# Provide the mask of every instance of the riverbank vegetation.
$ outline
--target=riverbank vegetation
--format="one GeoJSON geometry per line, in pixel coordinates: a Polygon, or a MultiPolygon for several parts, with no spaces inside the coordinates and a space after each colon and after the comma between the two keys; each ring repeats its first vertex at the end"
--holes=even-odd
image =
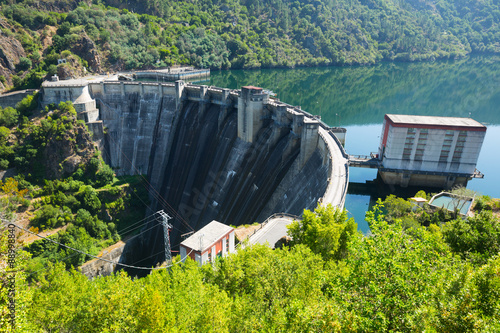
{"type": "Polygon", "coordinates": [[[57,1],[36,2],[26,1],[0,1],[3,15],[2,36],[7,43],[11,37],[20,42],[23,50],[9,63],[10,73],[2,73],[5,81],[17,88],[38,86],[44,76],[59,72],[68,75],[82,72],[78,68],[87,67],[94,71],[163,67],[174,65],[191,65],[216,69],[225,68],[291,67],[300,66],[368,64],[383,61],[413,61],[460,57],[473,53],[500,53],[500,13],[494,1],[473,2],[466,0],[435,3],[427,1],[411,2],[386,0],[368,1],[313,1],[305,0],[290,2],[278,0],[240,1],[196,0],[188,3],[165,0],[143,2],[143,1],[100,0],[83,2],[57,1]],[[72,58],[71,64],[58,64],[58,58],[72,58]]]}

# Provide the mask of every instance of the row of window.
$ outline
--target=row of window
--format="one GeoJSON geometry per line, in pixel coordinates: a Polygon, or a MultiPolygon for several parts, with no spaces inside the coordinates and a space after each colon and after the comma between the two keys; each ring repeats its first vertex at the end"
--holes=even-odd
{"type": "MultiPolygon", "coordinates": [[[[439,162],[447,162],[451,149],[456,131],[451,130],[447,130],[439,158],[439,162]]],[[[428,129],[421,129],[418,138],[417,147],[415,152],[414,161],[423,161],[424,150],[427,142],[428,134],[428,129]]],[[[453,153],[452,162],[459,162],[461,158],[467,135],[467,131],[459,131],[458,136],[453,153]]],[[[408,128],[403,153],[403,159],[408,160],[410,159],[416,134],[416,128],[408,128]]]]}

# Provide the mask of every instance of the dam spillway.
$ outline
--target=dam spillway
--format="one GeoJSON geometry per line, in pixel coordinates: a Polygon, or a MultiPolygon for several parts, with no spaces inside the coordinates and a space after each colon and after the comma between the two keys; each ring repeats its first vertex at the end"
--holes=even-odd
{"type": "MultiPolygon", "coordinates": [[[[104,152],[103,156],[118,175],[146,174],[152,190],[152,210],[166,209],[167,202],[178,214],[172,222],[173,226],[171,237],[172,245],[179,243],[181,234],[190,231],[185,222],[194,230],[198,230],[213,220],[228,224],[238,225],[263,221],[272,214],[280,212],[301,215],[304,209],[314,209],[318,202],[331,203],[342,208],[348,181],[348,172],[345,152],[330,128],[308,113],[269,97],[255,86],[239,90],[232,90],[185,84],[181,81],[174,83],[159,83],[111,82],[101,81],[84,85],[80,91],[86,91],[99,107],[98,114],[88,118],[88,110],[85,119],[104,152]]],[[[66,99],[75,100],[79,96],[79,89],[63,82],[44,84],[44,103],[58,102],[66,99]]],[[[148,240],[162,246],[162,232],[155,232],[148,240]]]]}

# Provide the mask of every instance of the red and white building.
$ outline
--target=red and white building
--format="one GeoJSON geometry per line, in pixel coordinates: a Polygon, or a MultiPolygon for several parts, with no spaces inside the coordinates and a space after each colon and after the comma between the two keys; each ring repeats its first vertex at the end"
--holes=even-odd
{"type": "Polygon", "coordinates": [[[196,261],[201,265],[205,264],[207,262],[213,262],[216,257],[222,257],[235,251],[235,237],[234,228],[231,227],[217,221],[213,221],[189,237],[180,244],[180,256],[183,261],[188,257],[196,261]]]}
{"type": "Polygon", "coordinates": [[[383,181],[387,184],[394,184],[404,186],[424,186],[448,188],[458,184],[466,185],[468,180],[474,177],[483,177],[476,169],[476,165],[486,132],[486,127],[480,123],[470,118],[423,116],[386,114],[384,120],[381,140],[378,153],[382,166],[379,171],[383,181]]]}

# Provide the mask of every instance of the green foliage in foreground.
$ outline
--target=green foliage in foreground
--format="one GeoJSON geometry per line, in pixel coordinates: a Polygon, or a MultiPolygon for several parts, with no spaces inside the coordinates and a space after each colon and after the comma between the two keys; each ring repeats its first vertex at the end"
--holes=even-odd
{"type": "MultiPolygon", "coordinates": [[[[59,264],[49,266],[37,283],[27,286],[20,277],[20,303],[26,305],[18,310],[20,332],[287,332],[378,332],[385,331],[474,332],[494,332],[500,330],[500,257],[497,252],[483,264],[469,261],[455,254],[445,240],[439,226],[406,228],[397,220],[388,224],[378,205],[367,217],[372,231],[370,237],[355,233],[347,242],[345,258],[337,259],[324,259],[304,244],[296,244],[292,247],[274,250],[260,245],[246,248],[201,268],[189,259],[185,264],[177,263],[167,270],[156,271],[144,278],[132,279],[123,273],[90,281],[79,272],[66,270],[59,264]]],[[[316,212],[318,218],[341,216],[330,207],[316,212]]],[[[316,224],[314,229],[322,230],[322,224],[316,224]]],[[[344,220],[331,219],[332,224],[344,220]]]]}

